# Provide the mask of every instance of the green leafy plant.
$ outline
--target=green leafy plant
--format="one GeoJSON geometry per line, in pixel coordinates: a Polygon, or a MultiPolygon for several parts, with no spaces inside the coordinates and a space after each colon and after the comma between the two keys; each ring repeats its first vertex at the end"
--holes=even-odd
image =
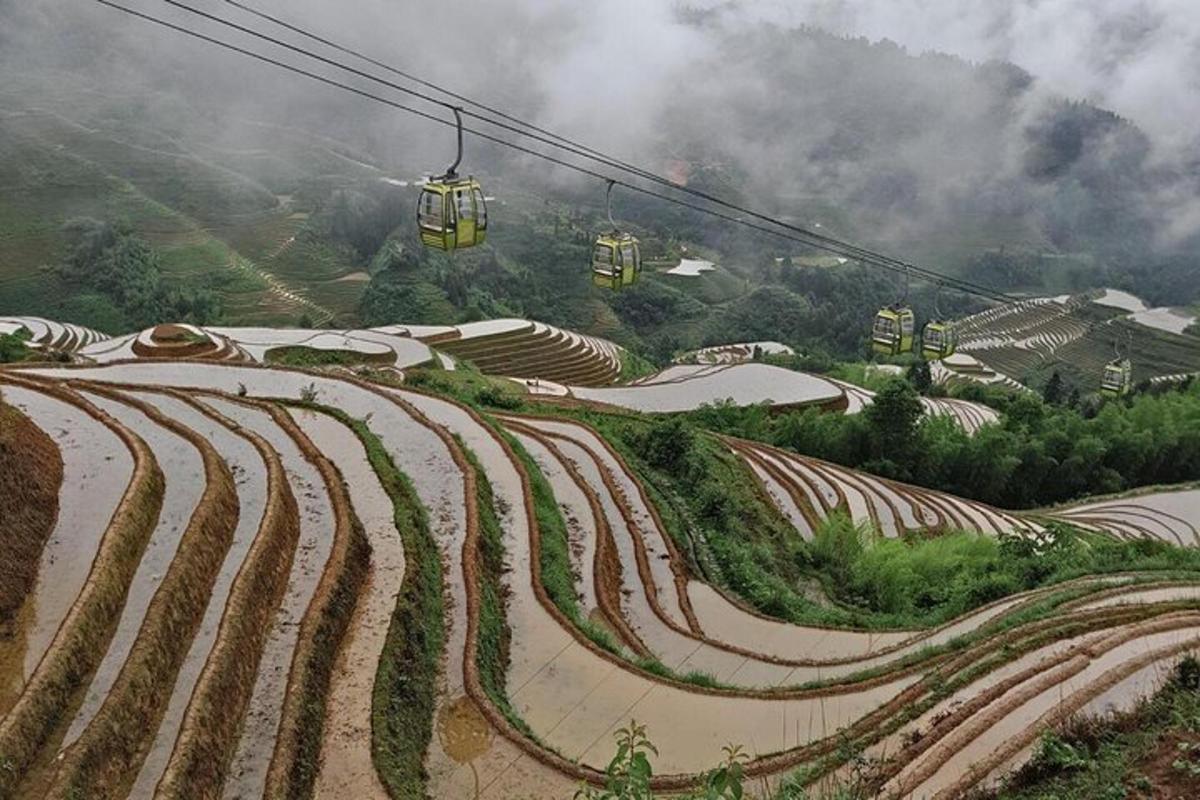
{"type": "Polygon", "coordinates": [[[648,800],[653,797],[650,784],[653,773],[648,754],[658,755],[657,749],[646,735],[646,727],[633,720],[615,734],[618,749],[606,769],[605,787],[601,790],[583,786],[575,795],[576,800],[648,800]]]}
{"type": "MultiPolygon", "coordinates": [[[[658,751],[647,735],[645,727],[633,720],[616,733],[617,750],[606,769],[603,789],[584,785],[575,794],[575,800],[655,800],[650,781],[654,775],[649,755],[658,755],[658,751]]],[[[745,765],[751,758],[739,745],[728,745],[723,748],[724,759],[720,765],[703,775],[699,792],[690,796],[697,800],[741,800],[745,797],[744,782],[745,765]]]]}
{"type": "Polygon", "coordinates": [[[1059,771],[1077,770],[1088,767],[1089,760],[1081,750],[1052,731],[1048,731],[1043,734],[1037,755],[1036,760],[1046,767],[1059,771]]]}
{"type": "Polygon", "coordinates": [[[749,755],[745,753],[740,745],[726,745],[723,749],[725,756],[724,762],[718,767],[709,772],[705,777],[703,794],[700,796],[705,800],[741,800],[744,794],[743,784],[745,764],[749,761],[749,755]]]}
{"type": "Polygon", "coordinates": [[[1178,757],[1172,763],[1172,768],[1188,774],[1193,777],[1200,777],[1200,743],[1183,741],[1177,744],[1178,757]]]}

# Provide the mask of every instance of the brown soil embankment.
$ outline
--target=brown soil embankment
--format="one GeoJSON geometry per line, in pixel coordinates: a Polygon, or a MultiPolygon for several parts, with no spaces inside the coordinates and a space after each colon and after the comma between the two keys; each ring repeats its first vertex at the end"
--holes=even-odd
{"type": "Polygon", "coordinates": [[[58,494],[63,475],[62,459],[53,440],[30,420],[0,398],[0,572],[0,635],[33,586],[36,576],[42,548],[57,520],[58,494]]]}
{"type": "Polygon", "coordinates": [[[0,797],[12,792],[17,777],[24,774],[70,705],[85,676],[98,666],[119,620],[127,592],[158,517],[163,498],[164,477],[147,445],[116,421],[70,391],[42,384],[26,383],[20,383],[77,406],[112,429],[133,455],[134,468],[131,481],[104,535],[87,580],[58,631],[51,646],[26,685],[22,695],[0,725],[0,759],[8,768],[0,772],[0,797]]]}
{"type": "Polygon", "coordinates": [[[271,629],[273,617],[285,590],[299,535],[299,510],[278,456],[261,437],[206,407],[196,404],[197,409],[251,440],[268,466],[267,507],[259,532],[234,582],[216,642],[197,683],[170,760],[156,792],[156,798],[218,798],[237,742],[238,730],[252,694],[265,641],[271,629]]]}
{"type": "Polygon", "coordinates": [[[370,548],[362,527],[351,505],[347,489],[333,464],[317,449],[289,415],[275,405],[269,409],[275,422],[293,438],[306,458],[316,467],[324,481],[335,515],[335,539],[324,573],[302,622],[276,745],[267,779],[264,797],[281,800],[310,795],[318,770],[327,696],[337,653],[342,643],[370,565],[370,548]]]}
{"type": "Polygon", "coordinates": [[[103,706],[61,763],[50,797],[117,797],[133,777],[168,705],[176,676],[204,614],[213,585],[229,547],[240,510],[232,476],[224,462],[204,437],[157,411],[154,407],[98,386],[89,386],[88,391],[117,399],[138,409],[156,423],[185,439],[202,454],[205,473],[205,490],[182,536],[177,552],[148,609],[137,638],[103,706]]]}

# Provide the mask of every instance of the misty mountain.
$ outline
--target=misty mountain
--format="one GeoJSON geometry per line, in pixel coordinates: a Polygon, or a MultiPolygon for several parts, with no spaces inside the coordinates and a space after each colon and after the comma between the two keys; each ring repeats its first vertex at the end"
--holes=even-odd
{"type": "MultiPolygon", "coordinates": [[[[453,8],[421,17],[404,5],[376,15],[378,3],[364,0],[361,12],[332,16],[315,3],[259,5],[415,72],[677,179],[790,220],[1008,290],[1071,291],[1106,284],[1136,289],[1151,302],[1183,303],[1197,296],[1200,178],[1197,161],[1168,157],[1134,122],[1086,102],[1058,96],[1021,68],[998,60],[977,64],[941,53],[913,54],[900,45],[688,7],[648,14],[644,29],[625,37],[588,27],[589,11],[549,12],[515,1],[462,20],[460,59],[447,61],[431,33],[453,8]],[[538,33],[538,48],[516,48],[517,28],[538,33]]],[[[243,285],[224,305],[230,319],[357,318],[366,287],[355,275],[394,280],[389,251],[411,226],[411,191],[380,182],[437,172],[453,155],[446,129],[90,5],[47,0],[26,4],[0,0],[0,63],[9,79],[0,91],[0,171],[14,219],[38,209],[38,238],[0,243],[7,270],[31,272],[62,259],[69,245],[56,227],[80,216],[124,224],[162,243],[165,286],[179,280],[207,293],[234,279],[228,264],[263,263],[317,306],[269,308],[243,285]],[[175,215],[145,224],[109,196],[116,181],[175,215]],[[196,233],[162,233],[176,225],[211,238],[197,254],[196,233]]],[[[796,329],[819,337],[897,291],[895,277],[867,272],[843,281],[778,272],[775,259],[810,255],[797,245],[625,192],[615,213],[645,239],[648,253],[668,260],[690,243],[730,266],[729,280],[697,297],[659,280],[639,298],[598,298],[586,289],[587,239],[602,219],[602,187],[522,155],[468,138],[465,166],[500,194],[489,255],[448,264],[420,255],[412,293],[379,285],[369,299],[372,318],[397,311],[379,297],[442,298],[417,305],[468,314],[535,314],[564,325],[622,326],[680,344],[718,336],[688,327],[718,310],[720,334],[736,334],[753,315],[753,292],[764,286],[796,314],[827,310],[796,329]],[[849,309],[846,284],[866,283],[849,309]]],[[[278,50],[160,4],[143,1],[138,8],[279,57],[278,50]]],[[[37,294],[0,283],[0,305],[35,302],[37,294]]],[[[339,79],[399,99],[399,94],[343,74],[339,79]]],[[[235,14],[218,2],[204,9],[235,14]]]]}
{"type": "Polygon", "coordinates": [[[1182,195],[1194,204],[1200,173],[1181,174],[1155,165],[1149,141],[1136,125],[1106,110],[1043,92],[1035,78],[1013,65],[995,62],[976,65],[940,53],[914,56],[894,43],[842,38],[812,29],[787,30],[763,24],[720,38],[720,46],[700,59],[693,76],[677,81],[659,125],[674,153],[691,153],[710,162],[734,164],[753,182],[755,195],[771,199],[777,212],[818,220],[821,208],[832,206],[851,219],[856,236],[906,246],[943,261],[966,245],[1024,247],[1065,252],[1088,251],[1118,262],[1142,259],[1148,251],[1172,251],[1183,244],[1172,232],[1172,201],[1182,195]],[[925,239],[952,239],[948,249],[925,239]]]}

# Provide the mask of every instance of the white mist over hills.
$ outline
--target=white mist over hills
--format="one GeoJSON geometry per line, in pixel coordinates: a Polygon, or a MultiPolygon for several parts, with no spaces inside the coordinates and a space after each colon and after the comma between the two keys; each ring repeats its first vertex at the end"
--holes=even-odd
{"type": "Polygon", "coordinates": [[[892,40],[917,53],[933,49],[976,61],[1007,60],[1030,72],[1056,92],[1107,107],[1135,121],[1158,141],[1176,147],[1200,147],[1194,126],[1186,123],[1200,113],[1200,6],[1191,0],[851,0],[760,0],[756,2],[710,4],[716,12],[746,18],[765,18],[789,25],[806,24],[847,35],[892,40]]]}

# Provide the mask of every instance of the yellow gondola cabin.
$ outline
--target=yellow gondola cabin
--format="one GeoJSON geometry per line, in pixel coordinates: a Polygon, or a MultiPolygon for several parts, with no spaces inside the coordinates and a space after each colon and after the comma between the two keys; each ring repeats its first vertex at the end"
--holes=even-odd
{"type": "Polygon", "coordinates": [[[1130,391],[1132,382],[1132,370],[1130,361],[1126,359],[1121,359],[1110,362],[1105,366],[1101,382],[1101,394],[1110,397],[1117,397],[1126,395],[1130,391]]]}
{"type": "Polygon", "coordinates": [[[616,290],[636,283],[640,276],[641,268],[640,249],[638,239],[630,234],[621,232],[612,217],[612,193],[616,182],[610,178],[607,182],[606,197],[606,209],[610,230],[598,236],[593,247],[591,266],[593,284],[598,287],[616,290]]]}
{"type": "Polygon", "coordinates": [[[893,306],[879,310],[875,318],[872,334],[872,347],[875,353],[883,355],[896,356],[913,351],[914,337],[914,315],[910,307],[893,306]]]}
{"type": "Polygon", "coordinates": [[[458,179],[445,177],[437,179],[432,179],[426,183],[419,198],[417,220],[422,244],[449,252],[482,244],[485,240],[487,228],[487,207],[480,184],[472,178],[458,179]]]}
{"type": "Polygon", "coordinates": [[[925,325],[922,332],[922,356],[928,360],[938,360],[946,358],[955,353],[957,342],[957,332],[953,325],[947,322],[933,321],[925,325]]]}
{"type": "Polygon", "coordinates": [[[593,284],[602,288],[617,289],[634,284],[640,276],[641,266],[639,244],[637,238],[629,234],[612,233],[599,235],[593,248],[592,265],[592,276],[593,284]]]}

